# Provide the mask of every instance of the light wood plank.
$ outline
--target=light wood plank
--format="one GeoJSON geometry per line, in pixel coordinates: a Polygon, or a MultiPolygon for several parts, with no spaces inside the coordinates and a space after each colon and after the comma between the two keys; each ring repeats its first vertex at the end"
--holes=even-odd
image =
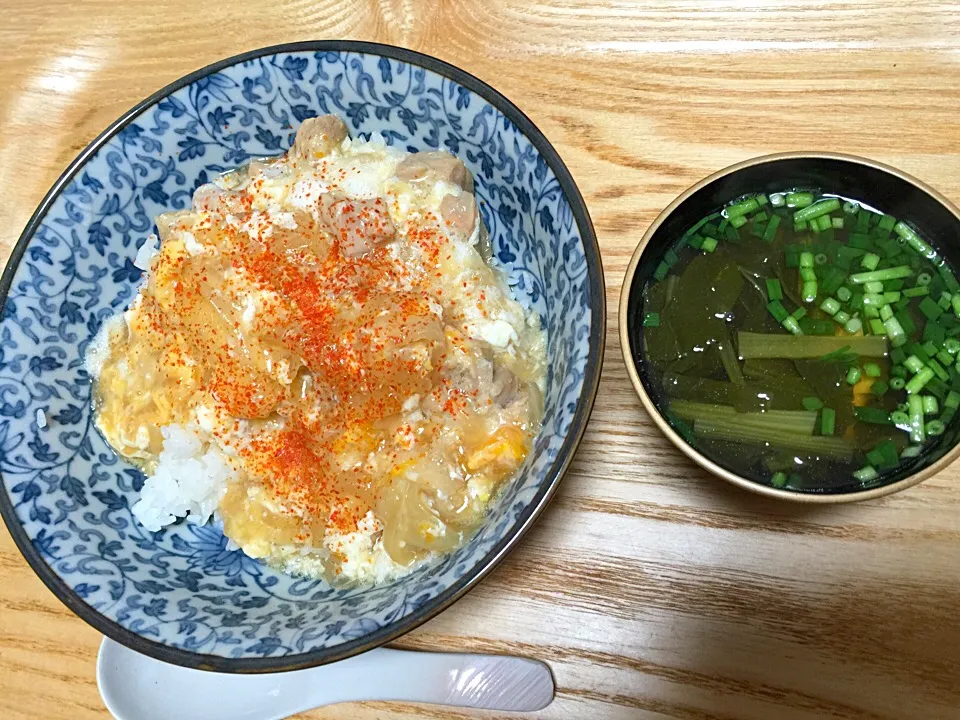
{"type": "MultiPolygon", "coordinates": [[[[953,2],[718,0],[602,1],[309,0],[225,3],[6,0],[0,40],[0,256],[5,258],[38,201],[67,164],[104,126],[147,94],[199,66],[257,46],[310,38],[366,38],[404,45],[448,60],[491,82],[527,112],[557,147],[586,197],[600,237],[610,310],[604,377],[589,431],[555,502],[523,544],[485,583],[450,610],[401,640],[399,647],[517,653],[549,661],[559,683],[558,699],[539,718],[758,720],[960,718],[960,466],[898,496],[837,508],[793,507],[744,494],[706,476],[659,435],[629,387],[616,333],[616,303],[628,258],[647,225],[683,189],[717,168],[758,154],[791,149],[827,149],[863,154],[902,167],[960,202],[960,13],[953,2]]],[[[107,717],[95,688],[94,665],[99,636],[58,603],[26,566],[5,531],[0,534],[0,717],[79,720],[107,717]]],[[[494,714],[386,704],[359,704],[311,712],[303,717],[340,719],[493,718],[494,714]]]]}

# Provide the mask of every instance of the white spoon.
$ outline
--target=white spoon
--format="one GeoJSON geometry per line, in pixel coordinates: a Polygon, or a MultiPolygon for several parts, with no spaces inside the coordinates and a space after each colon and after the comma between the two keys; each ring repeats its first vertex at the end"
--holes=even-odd
{"type": "Polygon", "coordinates": [[[446,653],[414,652],[379,648],[332,664],[299,671],[250,675],[212,673],[169,664],[147,657],[104,637],[98,656],[97,671],[98,687],[106,707],[117,720],[278,720],[321,706],[353,701],[397,701],[449,705],[505,711],[537,711],[553,700],[554,684],[549,668],[542,662],[517,657],[446,653]]]}

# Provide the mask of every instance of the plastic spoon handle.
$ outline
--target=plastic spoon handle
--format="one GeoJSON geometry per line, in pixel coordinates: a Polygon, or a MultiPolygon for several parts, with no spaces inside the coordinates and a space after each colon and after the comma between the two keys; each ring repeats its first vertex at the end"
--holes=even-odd
{"type": "Polygon", "coordinates": [[[140,654],[105,638],[100,649],[97,669],[98,683],[104,703],[117,720],[278,720],[316,707],[351,701],[397,701],[449,705],[505,711],[533,711],[547,706],[554,696],[554,683],[548,667],[541,662],[517,657],[446,653],[434,653],[378,649],[332,664],[304,670],[258,675],[234,675],[205,672],[168,664],[140,654]]]}

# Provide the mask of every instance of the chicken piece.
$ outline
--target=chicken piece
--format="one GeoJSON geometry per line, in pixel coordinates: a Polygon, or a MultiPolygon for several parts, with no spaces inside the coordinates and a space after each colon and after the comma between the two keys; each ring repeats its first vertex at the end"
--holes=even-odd
{"type": "Polygon", "coordinates": [[[428,151],[416,153],[405,158],[397,167],[397,177],[402,180],[413,183],[429,181],[434,183],[441,180],[458,186],[467,192],[472,193],[474,189],[474,179],[460,159],[446,151],[428,151]]]}
{"type": "Polygon", "coordinates": [[[459,196],[447,195],[442,199],[439,208],[443,223],[448,235],[453,239],[463,242],[469,241],[479,220],[475,198],[473,194],[464,191],[459,196]]]}
{"type": "Polygon", "coordinates": [[[322,158],[338,147],[348,135],[347,127],[341,119],[333,114],[306,119],[298,129],[292,150],[292,154],[304,159],[311,160],[322,158]]]}
{"type": "Polygon", "coordinates": [[[241,194],[230,191],[225,191],[213,183],[208,183],[196,188],[193,197],[193,209],[197,212],[205,212],[225,216],[229,214],[239,215],[245,210],[241,194]]]}
{"type": "Polygon", "coordinates": [[[381,199],[337,200],[325,194],[321,199],[320,213],[334,236],[339,239],[339,246],[343,255],[348,258],[356,258],[367,254],[395,237],[396,231],[387,211],[385,202],[381,199]]]}

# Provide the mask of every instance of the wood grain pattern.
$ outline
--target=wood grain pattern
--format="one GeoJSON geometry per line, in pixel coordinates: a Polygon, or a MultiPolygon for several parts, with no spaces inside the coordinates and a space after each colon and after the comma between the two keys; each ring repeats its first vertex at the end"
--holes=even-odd
{"type": "MultiPolygon", "coordinates": [[[[291,2],[85,2],[5,0],[0,48],[0,256],[6,257],[34,207],[65,166],[104,127],[145,95],[197,67],[247,49],[286,41],[323,38],[369,39],[404,45],[448,60],[492,83],[525,110],[557,147],[586,197],[601,240],[611,316],[603,381],[590,429],[554,504],[516,552],[481,586],[449,611],[402,639],[399,647],[519,653],[550,662],[560,688],[557,700],[537,718],[725,720],[880,720],[960,718],[960,465],[903,494],[855,506],[799,508],[745,494],[706,476],[659,435],[630,389],[615,331],[617,297],[629,256],[645,228],[674,196],[707,173],[759,153],[796,149],[836,150],[868,155],[917,175],[960,203],[960,9],[954,2],[866,0],[604,0],[467,0],[295,0],[291,2]]],[[[35,578],[4,531],[0,536],[0,718],[106,718],[93,679],[98,635],[68,611],[35,578]]],[[[494,717],[488,714],[399,705],[361,704],[316,711],[304,717],[354,720],[494,717]]]]}

